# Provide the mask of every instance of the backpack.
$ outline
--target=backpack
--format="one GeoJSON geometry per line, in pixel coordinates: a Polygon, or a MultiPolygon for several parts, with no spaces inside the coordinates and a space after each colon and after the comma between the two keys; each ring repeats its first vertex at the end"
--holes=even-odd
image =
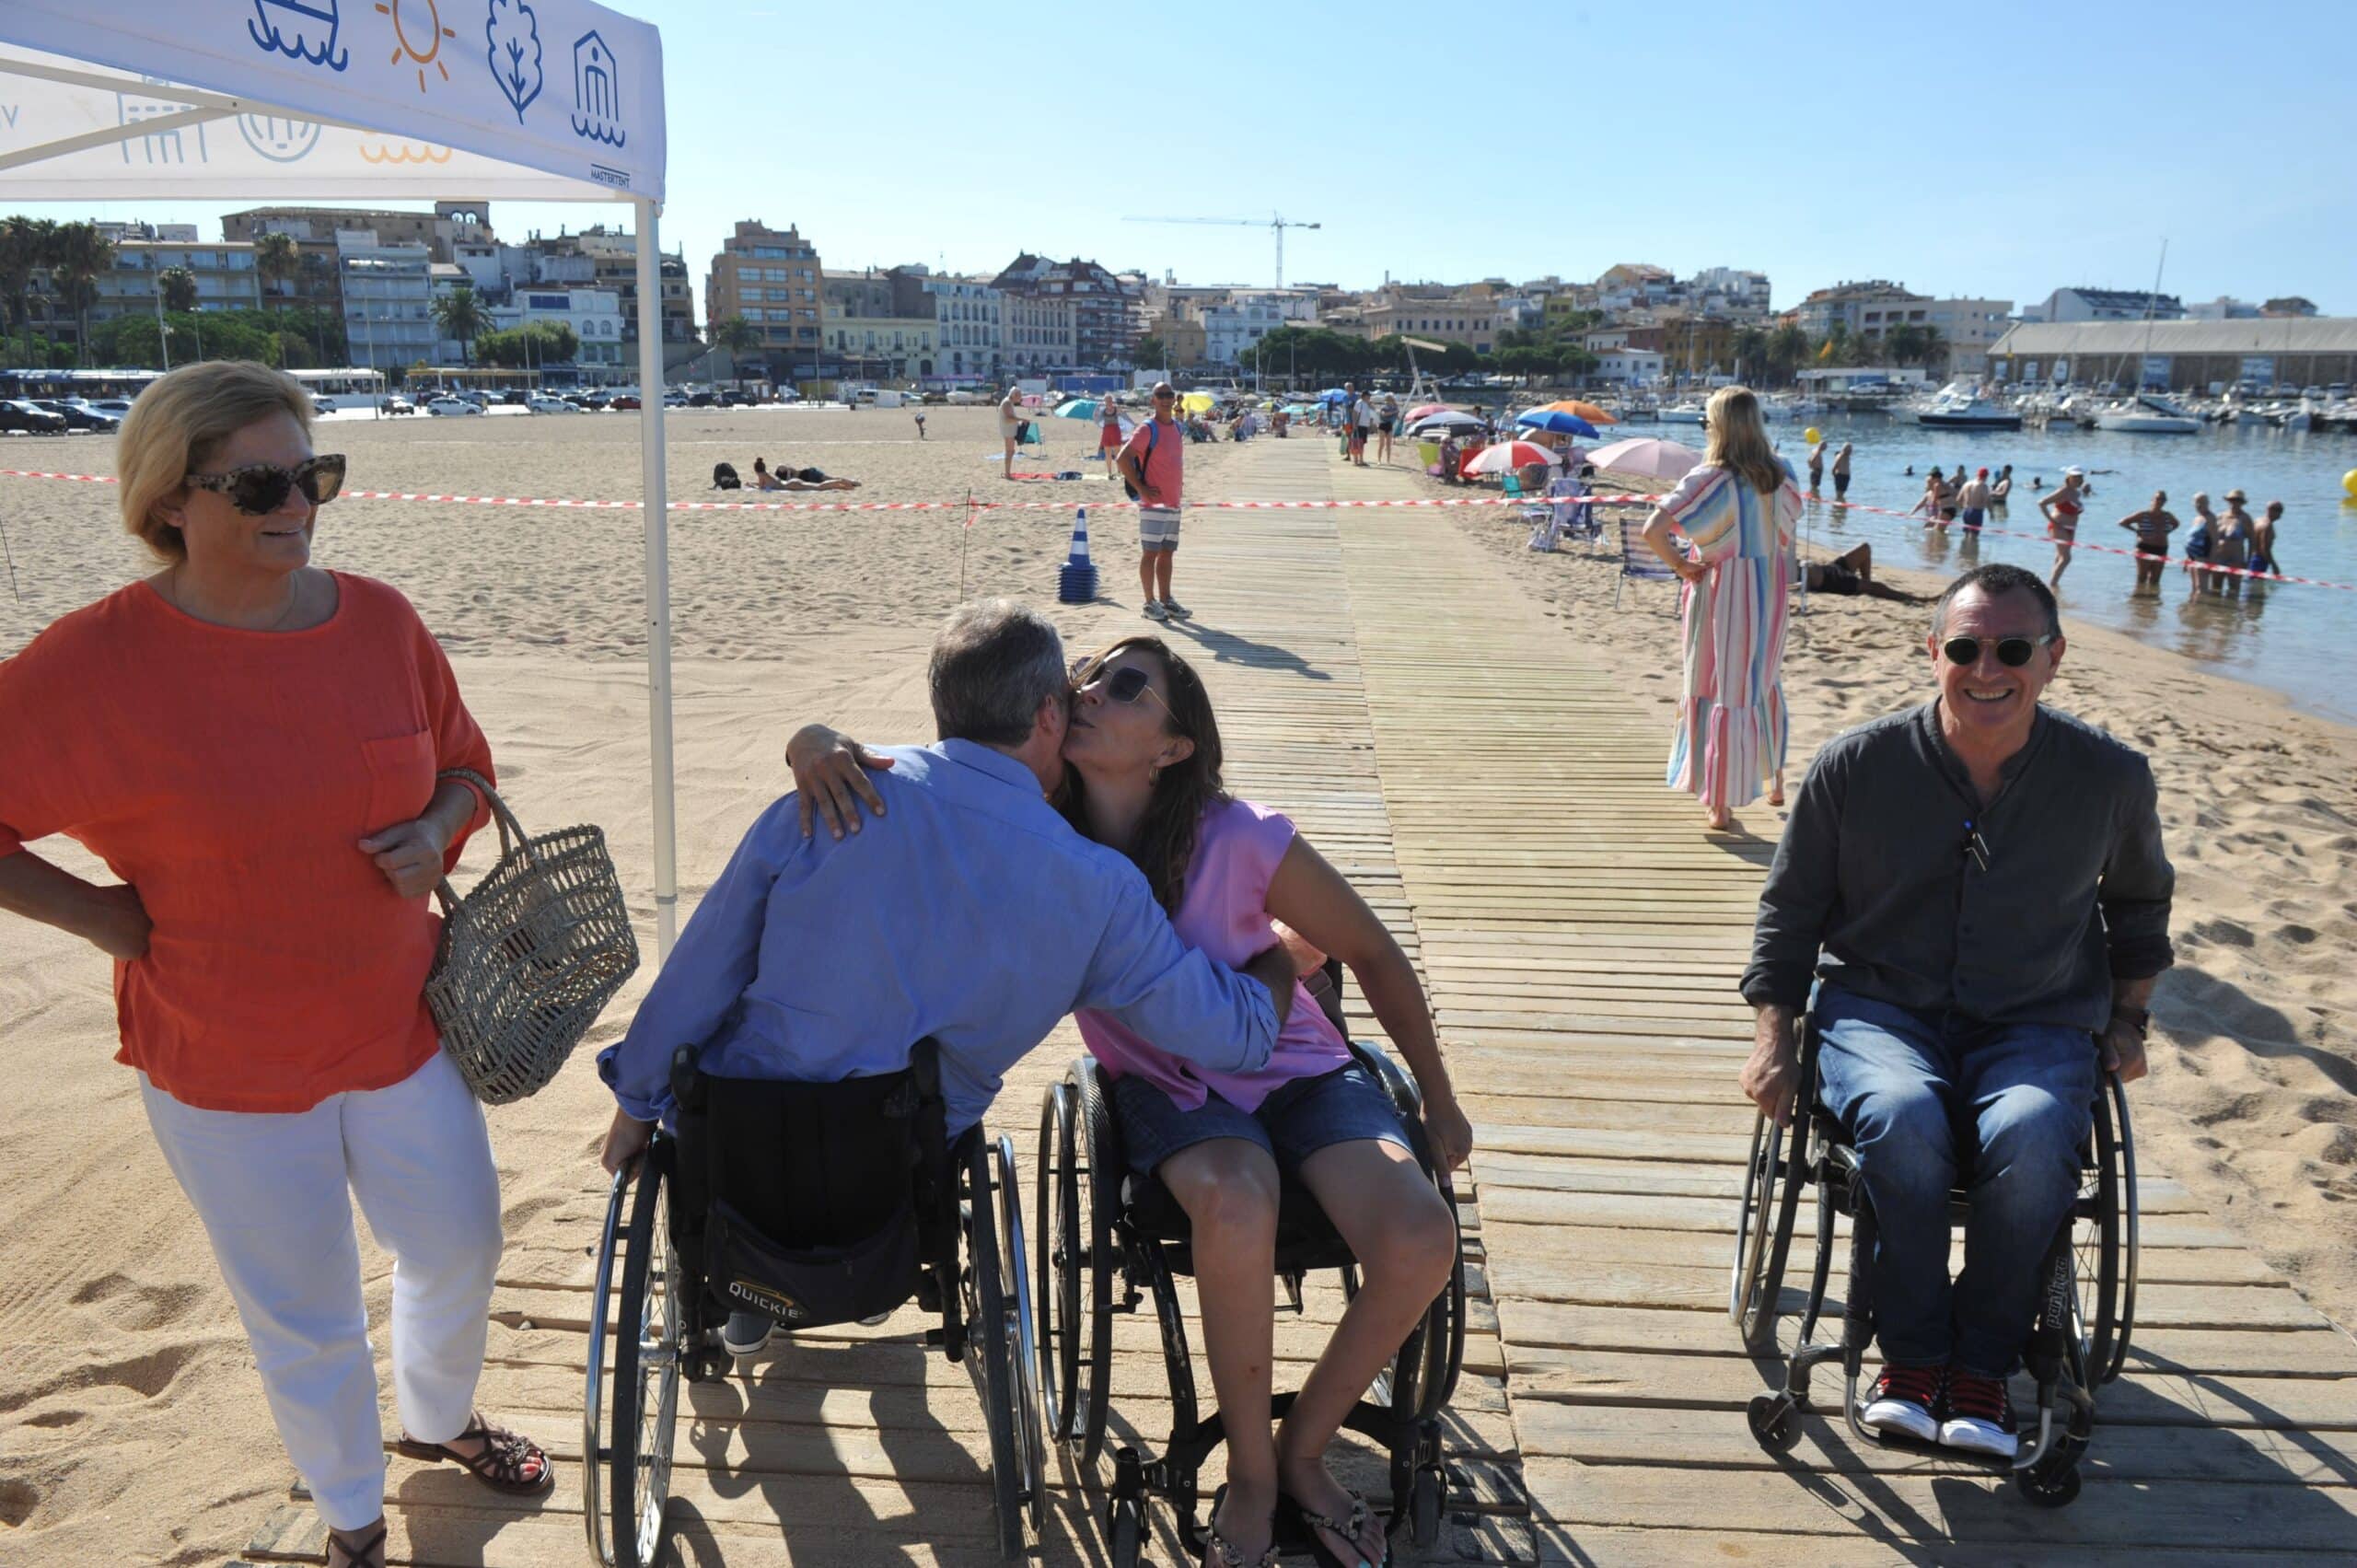
{"type": "Polygon", "coordinates": [[[732,464],[724,461],[715,464],[713,474],[712,484],[714,488],[725,490],[737,490],[742,488],[742,482],[732,464]]]}
{"type": "MultiPolygon", "coordinates": [[[[1145,426],[1149,438],[1147,454],[1137,464],[1142,478],[1146,472],[1158,440],[1158,421],[1150,418],[1145,426]]],[[[1122,483],[1129,499],[1140,500],[1140,493],[1125,475],[1122,483]]]]}

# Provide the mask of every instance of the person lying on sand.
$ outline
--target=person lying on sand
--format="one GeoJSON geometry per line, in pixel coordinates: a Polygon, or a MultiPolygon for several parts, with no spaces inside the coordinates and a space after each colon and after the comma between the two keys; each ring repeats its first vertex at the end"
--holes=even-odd
{"type": "Polygon", "coordinates": [[[1910,594],[1874,581],[1871,543],[1864,543],[1825,563],[1811,563],[1805,567],[1807,590],[1835,596],[1861,596],[1911,604],[1930,603],[1928,597],[1910,594]]]}
{"type": "Polygon", "coordinates": [[[2073,1203],[2100,1072],[2130,1082],[2145,1073],[2146,1007],[2157,975],[2174,962],[2169,923],[2174,885],[2147,759],[2098,729],[2039,704],[2065,651],[2053,593],[2030,571],[1992,563],[1960,575],[1941,597],[1927,642],[1938,691],[1926,704],[1850,729],[1821,749],[1802,784],[1763,892],[1742,993],[1756,1009],[1755,1048],[1739,1076],[1745,1093],[1780,1123],[1791,1117],[1800,1073],[1795,1022],[1805,1009],[1818,1043],[1819,1099],[1856,1140],[1860,1174],[1882,1227],[1874,1284],[1884,1365],[1860,1419],[1868,1428],[1986,1456],[2014,1457],[2018,1444],[2006,1383],[2038,1313],[2042,1256],[2073,1203]],[[1949,1193],[1968,1169],[1973,1203],[1961,1274],[1951,1279],[1949,1193]]]}
{"type": "Polygon", "coordinates": [[[754,466],[753,482],[756,489],[765,491],[855,490],[860,487],[860,482],[832,477],[815,468],[795,470],[781,466],[773,471],[767,465],[765,459],[757,458],[754,466]]]}

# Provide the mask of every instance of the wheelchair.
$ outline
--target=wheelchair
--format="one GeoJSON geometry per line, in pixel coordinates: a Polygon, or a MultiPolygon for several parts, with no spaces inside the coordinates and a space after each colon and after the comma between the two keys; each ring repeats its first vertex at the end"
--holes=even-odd
{"type": "Polygon", "coordinates": [[[641,1159],[616,1176],[599,1241],[585,1396],[584,1504],[590,1553],[600,1568],[647,1568],[662,1548],[681,1381],[718,1382],[731,1367],[720,1331],[731,1310],[759,1312],[789,1334],[876,1317],[913,1299],[941,1318],[924,1340],[973,1375],[985,1409],[996,1539],[1004,1558],[1020,1558],[1042,1524],[1044,1452],[1025,1239],[1013,1141],[975,1129],[947,1140],[935,1041],[922,1040],[902,1072],[822,1085],[703,1075],[684,1047],[671,1065],[678,1132],[658,1131],[641,1159]]]}
{"type": "MultiPolygon", "coordinates": [[[[1043,1097],[1036,1194],[1039,1332],[1042,1399],[1049,1432],[1086,1470],[1094,1469],[1103,1450],[1109,1414],[1113,1314],[1135,1312],[1142,1296],[1152,1298],[1174,1411],[1171,1433],[1158,1458],[1124,1445],[1116,1451],[1105,1519],[1112,1568],[1135,1568],[1144,1545],[1148,1500],[1157,1496],[1169,1503],[1190,1557],[1201,1557],[1209,1521],[1197,1519],[1201,1468],[1225,1439],[1220,1412],[1201,1415],[1186,1326],[1174,1281],[1191,1272],[1188,1215],[1158,1180],[1129,1172],[1107,1076],[1095,1060],[1083,1055],[1043,1097]]],[[[1438,1539],[1446,1484],[1438,1421],[1454,1393],[1465,1350],[1466,1287],[1461,1252],[1448,1283],[1344,1423],[1387,1453],[1393,1534],[1406,1522],[1415,1544],[1427,1547],[1438,1539]]],[[[1291,1311],[1302,1313],[1304,1279],[1314,1271],[1337,1270],[1346,1301],[1360,1286],[1355,1260],[1309,1191],[1289,1176],[1281,1190],[1274,1265],[1291,1311]]],[[[1455,1213],[1453,1186],[1426,1146],[1417,1088],[1380,1049],[1353,1040],[1352,1057],[1386,1089],[1407,1131],[1416,1158],[1455,1213]]],[[[1348,1039],[1339,1002],[1340,965],[1329,962],[1325,1010],[1348,1039]]],[[[1283,1553],[1306,1551],[1309,1544],[1281,1530],[1276,1543],[1283,1553]]],[[[1281,1391],[1271,1397],[1271,1417],[1282,1419],[1295,1396],[1281,1391]]]]}
{"type": "MultiPolygon", "coordinates": [[[[1815,1191],[1815,1253],[1799,1332],[1782,1389],[1752,1398],[1746,1411],[1752,1434],[1771,1454],[1788,1450],[1796,1440],[1813,1369],[1838,1358],[1844,1376],[1843,1415],[1860,1442],[1971,1462],[1972,1456],[1862,1425],[1858,1384],[1875,1330],[1872,1271],[1877,1224],[1845,1131],[1819,1100],[1819,1036],[1804,1017],[1794,1116],[1789,1132],[1763,1112],[1758,1116],[1743,1181],[1728,1315],[1754,1350],[1772,1351],[1782,1283],[1805,1188],[1815,1191]],[[1836,1215],[1850,1219],[1848,1273],[1839,1340],[1817,1342],[1836,1242],[1836,1215]]],[[[2133,1137],[2124,1086],[2108,1072],[2097,1083],[2078,1195],[2040,1264],[2046,1286],[2024,1351],[2025,1366],[2036,1384],[2035,1424],[2026,1423],[2017,1455],[1981,1461],[1993,1474],[2010,1471],[2022,1495],[2043,1507],[2067,1506],[2081,1491],[2078,1461],[2092,1435],[2096,1391],[2123,1369],[2134,1319],[2139,1240],[2133,1137]]],[[[1950,1225],[1960,1225],[1968,1211],[1968,1193],[1961,1187],[1949,1194],[1950,1225]]]]}

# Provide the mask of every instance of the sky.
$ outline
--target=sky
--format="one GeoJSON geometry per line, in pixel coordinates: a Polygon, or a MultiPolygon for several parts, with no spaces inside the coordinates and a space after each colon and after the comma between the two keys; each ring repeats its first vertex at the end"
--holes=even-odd
{"type": "MultiPolygon", "coordinates": [[[[1766,271],[1778,309],[1837,281],[1887,277],[1922,293],[2038,302],[2059,285],[2148,287],[2165,238],[2164,289],[2189,301],[2305,294],[2328,314],[2357,314],[2357,176],[2347,155],[2357,13],[2350,0],[2245,0],[2241,5],[1991,0],[1930,16],[1883,4],[1633,6],[1554,0],[1475,14],[1420,1],[1199,8],[1040,0],[1020,6],[898,0],[888,6],[786,0],[608,0],[663,29],[670,149],[664,249],[684,247],[700,298],[710,257],[739,217],[799,227],[830,270],[908,262],[993,273],[1023,250],[1212,285],[1272,281],[1271,215],[1321,227],[1285,232],[1285,278],[1367,288],[1386,280],[1589,279],[1618,261],[1766,271]],[[1130,223],[1130,216],[1257,218],[1262,226],[1130,223]]],[[[27,203],[41,215],[196,222],[208,238],[236,203],[27,203]]],[[[613,207],[498,203],[491,215],[503,237],[615,219],[613,207]]]]}

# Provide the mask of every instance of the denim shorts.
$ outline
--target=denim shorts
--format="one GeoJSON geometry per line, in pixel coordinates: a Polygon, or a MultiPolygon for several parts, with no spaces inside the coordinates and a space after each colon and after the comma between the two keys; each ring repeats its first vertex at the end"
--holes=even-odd
{"type": "Polygon", "coordinates": [[[1272,1156],[1283,1173],[1293,1174],[1308,1156],[1330,1144],[1374,1139],[1412,1148],[1387,1094],[1362,1065],[1355,1063],[1318,1076],[1293,1080],[1278,1087],[1253,1111],[1246,1111],[1214,1091],[1195,1109],[1180,1109],[1160,1086],[1141,1076],[1127,1074],[1112,1082],[1112,1107],[1121,1128],[1129,1166],[1139,1174],[1149,1174],[1172,1156],[1191,1145],[1214,1139],[1236,1138],[1252,1142],[1272,1156]]]}

